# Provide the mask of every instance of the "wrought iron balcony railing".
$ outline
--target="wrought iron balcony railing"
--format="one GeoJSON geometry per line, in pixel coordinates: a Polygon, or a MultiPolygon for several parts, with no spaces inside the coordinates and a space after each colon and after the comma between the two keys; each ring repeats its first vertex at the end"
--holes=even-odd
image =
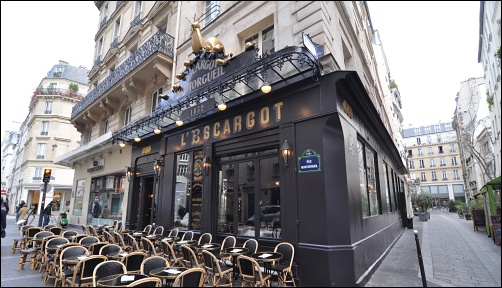
{"type": "Polygon", "coordinates": [[[99,65],[99,64],[101,61],[101,55],[98,55],[95,60],[94,65],[95,66],[99,65]]]}
{"type": "Polygon", "coordinates": [[[100,31],[103,27],[104,26],[105,26],[107,22],[107,16],[105,16],[102,20],[100,24],[100,31]]]}
{"type": "Polygon", "coordinates": [[[117,1],[116,4],[116,9],[118,9],[119,8],[121,4],[123,4],[124,1],[117,1]]]}
{"type": "Polygon", "coordinates": [[[141,20],[141,15],[139,14],[136,16],[135,17],[131,23],[131,27],[133,27],[139,24],[141,20]]]}
{"type": "Polygon", "coordinates": [[[118,46],[119,39],[118,35],[113,41],[110,46],[110,49],[112,49],[118,46]]]}
{"type": "Polygon", "coordinates": [[[102,82],[94,89],[88,93],[85,98],[74,106],[72,110],[72,119],[101,96],[120,80],[127,76],[132,71],[145,61],[150,56],[156,52],[161,52],[171,57],[172,59],[173,55],[174,37],[162,31],[158,31],[143,45],[139,48],[123,63],[116,69],[102,82]]]}

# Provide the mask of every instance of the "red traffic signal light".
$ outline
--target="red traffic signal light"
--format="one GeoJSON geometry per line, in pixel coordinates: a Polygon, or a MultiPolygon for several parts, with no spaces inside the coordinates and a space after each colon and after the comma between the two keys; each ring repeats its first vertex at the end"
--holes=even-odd
{"type": "Polygon", "coordinates": [[[43,181],[44,183],[48,183],[50,181],[51,173],[51,169],[44,169],[43,181]]]}

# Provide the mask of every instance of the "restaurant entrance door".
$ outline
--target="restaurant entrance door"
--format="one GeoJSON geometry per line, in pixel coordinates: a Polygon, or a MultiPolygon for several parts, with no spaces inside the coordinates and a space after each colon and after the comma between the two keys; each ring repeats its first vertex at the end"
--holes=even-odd
{"type": "Polygon", "coordinates": [[[151,224],[152,206],[152,202],[154,191],[154,176],[147,176],[145,177],[139,178],[140,188],[140,201],[139,228],[141,230],[147,225],[151,224]]]}

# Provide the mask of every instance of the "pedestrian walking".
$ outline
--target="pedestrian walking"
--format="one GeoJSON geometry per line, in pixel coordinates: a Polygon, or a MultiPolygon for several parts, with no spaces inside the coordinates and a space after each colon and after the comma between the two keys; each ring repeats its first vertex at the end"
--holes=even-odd
{"type": "MultiPolygon", "coordinates": [[[[19,215],[18,219],[23,220],[29,210],[29,209],[26,204],[26,203],[23,202],[23,206],[19,209],[18,215],[19,215]]],[[[19,229],[21,226],[21,224],[18,224],[19,229]]],[[[16,222],[18,222],[17,220],[16,222]]]]}
{"type": "Polygon", "coordinates": [[[4,203],[3,198],[1,198],[0,208],[1,212],[1,238],[5,238],[6,234],[5,230],[7,225],[6,223],[7,223],[6,219],[8,210],[7,202],[5,202],[4,203]]]}
{"type": "Polygon", "coordinates": [[[16,222],[18,221],[20,217],[19,214],[19,210],[25,205],[25,201],[23,200],[21,200],[19,204],[16,207],[16,222]]]}
{"type": "Polygon", "coordinates": [[[51,201],[45,208],[43,212],[44,213],[43,216],[44,218],[43,223],[43,227],[44,227],[49,224],[51,214],[52,210],[52,208],[54,201],[51,201]]]}

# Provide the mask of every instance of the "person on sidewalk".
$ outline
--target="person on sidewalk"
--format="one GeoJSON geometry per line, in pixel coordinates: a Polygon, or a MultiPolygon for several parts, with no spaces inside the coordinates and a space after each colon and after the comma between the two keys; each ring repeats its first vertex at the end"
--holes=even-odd
{"type": "Polygon", "coordinates": [[[54,201],[51,201],[44,209],[43,214],[44,212],[43,216],[44,220],[43,221],[43,227],[44,227],[49,224],[50,220],[51,212],[52,212],[52,208],[54,201]]]}
{"type": "Polygon", "coordinates": [[[25,201],[23,200],[21,200],[19,204],[16,207],[16,222],[18,221],[20,217],[19,216],[19,210],[25,205],[25,201]]]}
{"type": "Polygon", "coordinates": [[[109,207],[107,206],[109,205],[105,205],[105,206],[102,213],[102,218],[104,219],[108,219],[110,211],[109,207]]]}
{"type": "Polygon", "coordinates": [[[7,202],[5,202],[4,203],[3,198],[1,198],[0,208],[1,212],[1,237],[4,238],[5,238],[5,229],[7,225],[6,222],[7,224],[6,218],[8,210],[7,202]]]}
{"type": "MultiPolygon", "coordinates": [[[[29,210],[29,209],[25,203],[22,204],[24,205],[20,208],[18,213],[19,217],[18,219],[19,219],[23,220],[29,210]]],[[[18,224],[18,228],[22,227],[21,226],[21,224],[18,224]]]]}

